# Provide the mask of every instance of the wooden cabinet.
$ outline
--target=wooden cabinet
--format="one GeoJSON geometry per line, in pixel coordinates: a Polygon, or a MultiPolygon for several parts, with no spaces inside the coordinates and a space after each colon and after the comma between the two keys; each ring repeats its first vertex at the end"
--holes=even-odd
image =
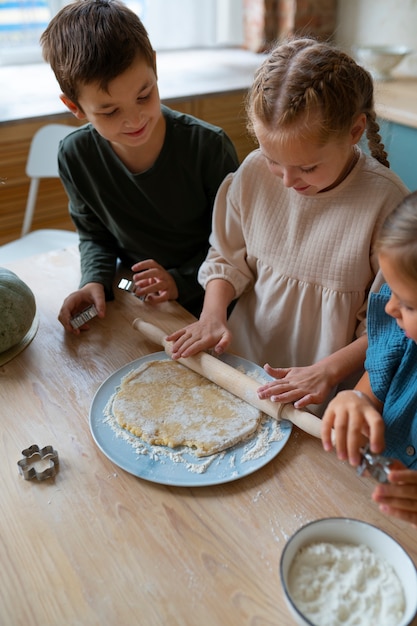
{"type": "MultiPolygon", "coordinates": [[[[29,186],[29,180],[25,172],[25,167],[31,139],[36,131],[42,126],[48,123],[57,122],[77,126],[76,118],[69,114],[26,121],[5,123],[0,126],[0,173],[3,183],[0,187],[0,245],[19,237],[24,215],[29,186]]],[[[67,209],[67,197],[59,179],[46,179],[40,182],[38,199],[32,229],[53,228],[74,229],[67,209]]]]}
{"type": "MultiPolygon", "coordinates": [[[[77,126],[81,123],[69,113],[54,116],[39,118],[35,120],[19,121],[0,124],[0,178],[4,182],[0,186],[0,245],[17,238],[20,234],[29,186],[29,180],[25,173],[25,166],[31,139],[36,130],[47,123],[57,122],[77,126]]],[[[188,113],[224,128],[234,143],[241,161],[255,146],[253,140],[247,135],[244,108],[245,91],[234,92],[201,98],[165,101],[168,106],[181,112],[188,113]]],[[[67,208],[67,197],[59,179],[41,180],[32,229],[55,228],[74,229],[67,208]]]]}
{"type": "Polygon", "coordinates": [[[238,154],[239,160],[242,161],[248,153],[256,147],[254,140],[249,135],[246,126],[245,99],[245,93],[240,93],[236,94],[228,94],[221,97],[208,97],[194,101],[195,109],[193,115],[219,126],[225,130],[233,142],[238,154]]]}

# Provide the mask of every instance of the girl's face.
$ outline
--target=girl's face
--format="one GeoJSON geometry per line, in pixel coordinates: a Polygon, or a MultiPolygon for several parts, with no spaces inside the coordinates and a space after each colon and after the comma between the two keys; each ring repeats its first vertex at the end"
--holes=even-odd
{"type": "Polygon", "coordinates": [[[145,146],[153,136],[154,132],[163,122],[156,76],[154,71],[143,58],[138,57],[128,69],[110,82],[106,91],[102,90],[100,86],[94,83],[85,85],[80,89],[79,102],[79,107],[62,95],[61,99],[78,119],[87,119],[101,135],[116,147],[127,149],[145,146]]]}
{"type": "Polygon", "coordinates": [[[361,115],[353,126],[351,132],[344,137],[331,140],[322,146],[296,137],[292,140],[284,143],[279,139],[279,132],[275,135],[268,131],[259,123],[254,123],[254,129],[259,143],[260,149],[266,160],[268,167],[273,174],[282,179],[284,186],[292,188],[301,195],[312,196],[335,187],[347,176],[355,162],[356,154],[353,147],[360,139],[366,124],[366,117],[361,115]]]}
{"type": "Polygon", "coordinates": [[[393,256],[386,253],[379,253],[379,264],[385,280],[391,289],[392,295],[385,308],[386,313],[396,319],[398,325],[404,332],[407,337],[417,342],[417,284],[415,280],[405,275],[399,268],[393,256]]]}

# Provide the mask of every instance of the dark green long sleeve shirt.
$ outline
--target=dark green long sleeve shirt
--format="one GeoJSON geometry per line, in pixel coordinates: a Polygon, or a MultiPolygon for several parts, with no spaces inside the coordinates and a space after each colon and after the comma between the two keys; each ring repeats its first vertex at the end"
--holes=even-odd
{"type": "Polygon", "coordinates": [[[133,263],[151,258],[155,260],[171,273],[176,282],[179,294],[178,302],[198,316],[204,293],[197,281],[197,272],[207,253],[214,200],[218,187],[228,173],[237,169],[238,160],[234,146],[222,129],[162,106],[162,111],[166,121],[166,134],[163,147],[154,165],[148,170],[139,174],[132,174],[115,153],[108,141],[101,137],[90,123],[69,134],[61,143],[58,160],[60,175],[69,198],[69,210],[80,237],[81,273],[80,287],[90,282],[98,282],[104,285],[107,300],[113,298],[112,285],[118,258],[130,269],[133,263]]]}

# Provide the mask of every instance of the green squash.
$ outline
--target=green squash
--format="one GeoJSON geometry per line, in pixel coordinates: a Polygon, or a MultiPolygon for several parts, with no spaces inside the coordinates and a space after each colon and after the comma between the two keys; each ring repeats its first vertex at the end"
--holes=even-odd
{"type": "Polygon", "coordinates": [[[0,266],[0,354],[16,345],[25,337],[31,326],[36,313],[36,304],[34,295],[30,288],[13,272],[0,266]]]}

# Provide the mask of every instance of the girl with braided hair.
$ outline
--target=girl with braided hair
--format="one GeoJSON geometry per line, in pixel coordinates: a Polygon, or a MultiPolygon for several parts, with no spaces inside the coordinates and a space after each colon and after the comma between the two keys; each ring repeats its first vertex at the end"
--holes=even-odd
{"type": "Polygon", "coordinates": [[[228,175],[219,190],[216,198],[209,252],[199,271],[199,280],[206,290],[200,320],[170,335],[174,358],[186,357],[211,347],[218,355],[227,349],[264,367],[274,380],[258,388],[258,396],[280,402],[293,402],[296,408],[308,407],[319,415],[339,387],[352,385],[362,373],[367,344],[366,313],[368,294],[382,285],[374,244],[380,224],[409,191],[390,169],[375,117],[372,76],[349,56],[330,44],[303,37],[292,39],[277,46],[258,69],[247,99],[248,126],[260,146],[249,155],[234,174],[228,175]],[[358,145],[365,132],[370,154],[366,154],[358,145]],[[227,307],[234,299],[236,303],[228,320],[227,307]]]}

